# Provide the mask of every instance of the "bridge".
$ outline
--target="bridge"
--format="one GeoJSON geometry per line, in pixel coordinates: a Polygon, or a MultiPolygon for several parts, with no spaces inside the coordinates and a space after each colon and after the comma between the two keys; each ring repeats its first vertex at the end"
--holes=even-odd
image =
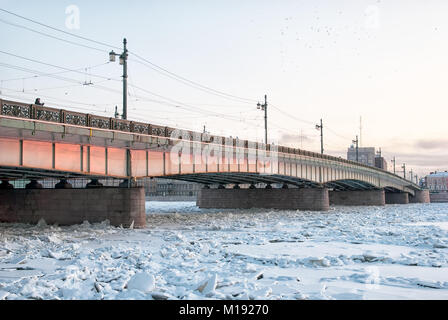
{"type": "Polygon", "coordinates": [[[330,205],[380,205],[396,203],[429,202],[429,193],[414,183],[387,171],[339,158],[298,149],[219,136],[151,124],[105,117],[7,100],[0,100],[0,216],[1,221],[35,221],[42,217],[51,222],[66,224],[76,223],[83,220],[96,221],[107,218],[114,224],[141,226],[145,224],[143,190],[133,187],[136,180],[148,177],[157,177],[201,183],[205,186],[198,196],[198,206],[205,208],[250,208],[254,207],[311,210],[328,210],[330,205]],[[97,180],[108,177],[122,180],[121,188],[101,188],[97,180]],[[93,179],[84,189],[73,189],[66,179],[87,178],[93,179]],[[56,178],[61,180],[53,190],[41,189],[37,180],[56,178]],[[10,180],[25,179],[32,181],[25,190],[13,189],[10,180]]]}

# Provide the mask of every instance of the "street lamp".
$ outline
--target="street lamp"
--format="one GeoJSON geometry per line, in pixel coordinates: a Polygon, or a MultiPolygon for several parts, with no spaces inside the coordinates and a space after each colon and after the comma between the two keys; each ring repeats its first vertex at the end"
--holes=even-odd
{"type": "Polygon", "coordinates": [[[403,176],[406,181],[406,165],[404,162],[402,166],[404,176],[403,176]]]}
{"type": "Polygon", "coordinates": [[[359,162],[359,146],[358,148],[359,141],[358,136],[356,136],[356,140],[352,140],[352,144],[353,142],[356,146],[356,162],[359,162]]]}
{"type": "Polygon", "coordinates": [[[267,131],[267,105],[268,107],[267,100],[267,95],[265,95],[265,102],[264,104],[258,103],[256,108],[265,112],[264,120],[265,118],[265,142],[266,146],[268,144],[267,131]]]}
{"type": "Polygon", "coordinates": [[[320,130],[321,134],[321,154],[324,154],[324,150],[323,137],[323,123],[321,118],[320,121],[320,125],[317,125],[315,126],[316,130],[320,130]]]}
{"type": "Polygon", "coordinates": [[[393,164],[393,173],[396,174],[396,158],[395,155],[391,161],[393,164]]]}
{"type": "Polygon", "coordinates": [[[116,53],[112,50],[109,54],[109,61],[111,62],[115,62],[116,60],[116,56],[119,56],[119,64],[124,66],[123,67],[123,110],[122,119],[127,119],[127,80],[128,76],[127,71],[127,60],[128,58],[127,41],[124,37],[123,42],[124,49],[122,54],[118,54],[116,53]]]}

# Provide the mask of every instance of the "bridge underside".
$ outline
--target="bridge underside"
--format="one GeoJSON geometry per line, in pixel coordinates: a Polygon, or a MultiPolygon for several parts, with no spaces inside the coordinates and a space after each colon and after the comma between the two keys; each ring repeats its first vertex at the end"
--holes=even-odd
{"type": "MultiPolygon", "coordinates": [[[[388,186],[380,188],[368,182],[352,179],[346,179],[327,182],[323,184],[305,179],[295,177],[276,174],[268,174],[237,172],[215,172],[213,173],[205,173],[185,174],[162,176],[160,178],[191,182],[206,185],[251,185],[264,184],[268,185],[275,184],[279,184],[293,186],[299,188],[311,188],[324,187],[336,191],[356,191],[377,190],[384,189],[386,193],[403,193],[403,190],[388,186]]],[[[82,178],[89,179],[101,179],[110,178],[123,179],[123,176],[107,176],[99,174],[88,174],[84,173],[50,169],[40,169],[23,167],[7,166],[0,166],[0,179],[14,180],[19,179],[35,180],[56,179],[78,179],[82,178]]],[[[414,197],[413,189],[406,192],[414,197]]]]}
{"type": "Polygon", "coordinates": [[[200,174],[190,174],[180,175],[164,176],[163,178],[199,183],[207,185],[219,184],[223,185],[230,184],[256,184],[260,183],[269,184],[286,184],[298,187],[326,187],[330,189],[343,191],[356,190],[369,190],[378,189],[377,187],[369,183],[363,181],[347,179],[329,182],[322,184],[308,180],[295,177],[280,175],[271,175],[252,173],[204,173],[200,174]]]}
{"type": "Polygon", "coordinates": [[[272,175],[253,173],[244,173],[238,172],[234,173],[224,172],[218,173],[209,173],[189,174],[179,175],[163,176],[164,179],[171,179],[192,182],[208,185],[212,185],[219,184],[217,185],[240,184],[260,184],[258,183],[267,184],[286,184],[298,187],[317,187],[321,184],[315,182],[295,177],[280,175],[272,175]]]}

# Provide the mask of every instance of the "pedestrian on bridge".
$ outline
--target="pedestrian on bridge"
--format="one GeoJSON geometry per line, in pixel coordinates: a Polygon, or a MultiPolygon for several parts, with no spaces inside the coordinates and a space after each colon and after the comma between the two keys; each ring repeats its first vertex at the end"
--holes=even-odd
{"type": "Polygon", "coordinates": [[[40,98],[36,98],[35,103],[33,104],[43,106],[44,104],[45,103],[41,103],[40,98]]]}

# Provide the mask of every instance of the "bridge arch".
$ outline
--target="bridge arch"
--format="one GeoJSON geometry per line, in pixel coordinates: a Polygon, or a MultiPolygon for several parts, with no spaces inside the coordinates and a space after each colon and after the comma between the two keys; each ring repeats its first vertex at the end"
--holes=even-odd
{"type": "Polygon", "coordinates": [[[320,187],[319,183],[314,181],[290,176],[265,174],[233,172],[217,172],[215,173],[207,173],[187,174],[163,176],[164,179],[169,179],[200,183],[206,185],[214,185],[245,184],[249,185],[262,183],[267,185],[274,184],[291,185],[300,188],[307,188],[320,187]]]}
{"type": "Polygon", "coordinates": [[[336,191],[344,191],[365,190],[370,190],[379,189],[378,186],[366,181],[354,179],[343,179],[339,180],[335,180],[327,182],[324,184],[326,188],[332,189],[336,191]]]}

